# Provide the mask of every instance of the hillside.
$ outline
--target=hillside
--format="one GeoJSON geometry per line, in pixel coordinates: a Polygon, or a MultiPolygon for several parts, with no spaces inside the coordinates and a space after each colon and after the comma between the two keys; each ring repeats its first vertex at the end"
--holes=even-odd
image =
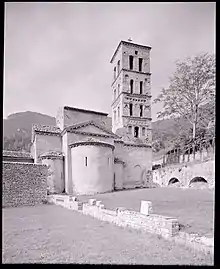
{"type": "MultiPolygon", "coordinates": [[[[47,115],[35,112],[27,111],[25,112],[15,113],[8,116],[8,118],[3,120],[3,133],[4,141],[3,148],[9,150],[19,150],[30,151],[31,141],[31,129],[33,123],[39,124],[50,125],[55,125],[55,118],[47,115]]],[[[155,150],[154,155],[158,155],[159,152],[171,147],[179,135],[188,132],[191,126],[184,119],[180,119],[178,123],[172,119],[165,119],[152,122],[152,127],[153,145],[159,142],[158,150],[155,150]]],[[[110,125],[110,117],[107,124],[110,125]]]]}
{"type": "Polygon", "coordinates": [[[31,133],[32,125],[33,123],[40,124],[51,125],[55,125],[55,118],[44,114],[28,111],[24,112],[15,113],[10,115],[5,119],[3,121],[3,139],[4,137],[3,149],[10,150],[19,150],[30,151],[31,141],[31,133]]]}

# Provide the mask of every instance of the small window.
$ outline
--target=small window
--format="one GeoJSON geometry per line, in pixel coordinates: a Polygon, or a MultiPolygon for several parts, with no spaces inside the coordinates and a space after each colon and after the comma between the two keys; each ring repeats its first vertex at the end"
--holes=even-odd
{"type": "Polygon", "coordinates": [[[143,92],[143,81],[140,81],[140,94],[144,93],[143,92]]]}
{"type": "Polygon", "coordinates": [[[142,72],[142,67],[143,59],[141,58],[139,58],[139,72],[142,72]]]}
{"type": "Polygon", "coordinates": [[[118,119],[120,116],[120,107],[118,107],[118,119]]]}
{"type": "Polygon", "coordinates": [[[120,72],[120,59],[117,64],[118,70],[118,76],[120,72]]]}
{"type": "Polygon", "coordinates": [[[130,116],[134,115],[133,114],[133,106],[130,102],[129,106],[130,116]]]}
{"type": "Polygon", "coordinates": [[[114,79],[116,79],[116,67],[114,67],[114,79]]]}
{"type": "Polygon", "coordinates": [[[131,134],[132,134],[132,126],[128,126],[128,133],[131,134]]]}
{"type": "Polygon", "coordinates": [[[140,117],[144,116],[143,115],[143,105],[140,105],[140,117]]]}
{"type": "Polygon", "coordinates": [[[88,165],[88,161],[86,156],[85,158],[85,165],[87,168],[88,165]]]}
{"type": "Polygon", "coordinates": [[[142,130],[142,136],[145,136],[145,127],[143,127],[142,130]]]}
{"type": "Polygon", "coordinates": [[[118,97],[120,93],[120,84],[118,84],[118,97]]]}
{"type": "Polygon", "coordinates": [[[133,70],[133,56],[131,54],[129,57],[129,66],[130,70],[133,70]]]}
{"type": "Polygon", "coordinates": [[[138,138],[139,134],[139,127],[135,127],[134,130],[134,137],[138,138]]]}
{"type": "Polygon", "coordinates": [[[114,101],[116,98],[116,89],[114,89],[114,101]]]}
{"type": "Polygon", "coordinates": [[[114,111],[114,121],[116,121],[116,111],[114,111]]]}
{"type": "Polygon", "coordinates": [[[135,51],[135,55],[139,54],[138,53],[138,51],[135,51]]]}
{"type": "Polygon", "coordinates": [[[130,82],[130,92],[132,95],[133,91],[133,79],[131,79],[130,82]]]}

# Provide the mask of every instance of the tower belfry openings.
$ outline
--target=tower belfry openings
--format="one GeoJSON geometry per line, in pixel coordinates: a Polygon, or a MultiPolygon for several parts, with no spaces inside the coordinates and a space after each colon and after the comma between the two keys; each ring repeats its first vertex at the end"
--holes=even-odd
{"type": "Polygon", "coordinates": [[[150,70],[150,53],[151,47],[132,43],[132,39],[128,41],[121,41],[118,46],[111,60],[113,67],[114,79],[112,86],[113,101],[112,104],[112,114],[114,115],[115,111],[120,111],[117,115],[117,120],[113,120],[112,129],[114,133],[120,128],[125,128],[127,132],[136,137],[144,138],[146,136],[151,137],[151,100],[150,79],[151,75],[150,70]],[[115,92],[119,92],[120,87],[120,95],[118,94],[114,99],[115,92]]]}

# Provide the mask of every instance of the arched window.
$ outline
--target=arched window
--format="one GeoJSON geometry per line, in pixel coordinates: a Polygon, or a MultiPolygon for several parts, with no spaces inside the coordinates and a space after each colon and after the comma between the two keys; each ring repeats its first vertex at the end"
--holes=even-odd
{"type": "Polygon", "coordinates": [[[144,93],[143,92],[143,81],[140,81],[140,94],[144,93]]]}
{"type": "Polygon", "coordinates": [[[129,69],[132,70],[133,70],[133,56],[131,54],[129,57],[129,69]]]}
{"type": "Polygon", "coordinates": [[[144,82],[145,93],[147,93],[148,85],[148,80],[146,78],[144,82]]]}
{"type": "Polygon", "coordinates": [[[130,103],[129,106],[129,108],[130,116],[134,115],[133,114],[133,104],[130,103]]]}
{"type": "Polygon", "coordinates": [[[120,59],[117,64],[118,74],[119,76],[120,70],[120,59]]]}
{"type": "Polygon", "coordinates": [[[141,58],[139,58],[139,72],[142,72],[142,67],[143,59],[141,58]]]}
{"type": "Polygon", "coordinates": [[[114,67],[114,79],[116,79],[116,67],[114,67]]]}
{"type": "Polygon", "coordinates": [[[132,126],[128,126],[128,133],[131,134],[132,134],[132,126]]]}
{"type": "Polygon", "coordinates": [[[143,115],[143,105],[140,105],[140,117],[144,116],[143,115]]]}
{"type": "Polygon", "coordinates": [[[114,110],[114,123],[116,120],[116,110],[114,110]]]}
{"type": "Polygon", "coordinates": [[[116,98],[116,89],[114,89],[114,101],[116,98]]]}
{"type": "Polygon", "coordinates": [[[118,84],[118,97],[120,93],[120,84],[118,84]]]}
{"type": "Polygon", "coordinates": [[[120,107],[118,107],[118,119],[119,121],[120,113],[120,107]]]}
{"type": "Polygon", "coordinates": [[[130,92],[132,95],[133,91],[133,79],[131,79],[130,82],[130,92]]]}
{"type": "Polygon", "coordinates": [[[134,129],[134,137],[136,137],[136,139],[139,135],[139,127],[136,126],[134,129]]]}
{"type": "Polygon", "coordinates": [[[142,136],[145,136],[145,127],[143,127],[142,130],[142,136]]]}

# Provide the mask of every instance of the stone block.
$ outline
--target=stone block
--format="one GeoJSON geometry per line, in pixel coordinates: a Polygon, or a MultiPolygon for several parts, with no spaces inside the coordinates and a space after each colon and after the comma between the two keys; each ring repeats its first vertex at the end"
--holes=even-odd
{"type": "Polygon", "coordinates": [[[172,236],[177,235],[179,232],[179,223],[177,219],[169,219],[168,222],[170,227],[169,228],[171,237],[172,236]]]}
{"type": "Polygon", "coordinates": [[[96,206],[99,206],[103,203],[101,201],[96,201],[96,206]]]}
{"type": "Polygon", "coordinates": [[[89,202],[88,200],[89,205],[96,205],[96,199],[89,199],[89,202]]]}
{"type": "Polygon", "coordinates": [[[77,210],[83,210],[83,203],[81,202],[76,202],[78,201],[74,202],[77,203],[77,210]]]}
{"type": "Polygon", "coordinates": [[[69,201],[77,201],[77,197],[70,195],[69,197],[69,201]]]}
{"type": "Polygon", "coordinates": [[[141,214],[148,215],[152,213],[153,212],[152,207],[152,202],[148,201],[141,201],[141,205],[140,212],[141,214]]]}

